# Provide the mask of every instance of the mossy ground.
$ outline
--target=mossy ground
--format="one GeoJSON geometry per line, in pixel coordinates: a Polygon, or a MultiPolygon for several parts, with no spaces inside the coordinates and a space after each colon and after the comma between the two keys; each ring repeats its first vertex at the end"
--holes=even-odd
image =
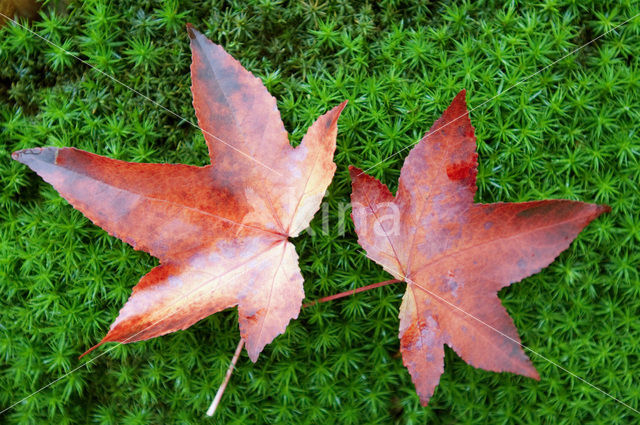
{"type": "MultiPolygon", "coordinates": [[[[638,1],[600,2],[562,0],[530,1],[508,7],[497,1],[441,2],[260,1],[153,2],[91,0],[72,4],[66,17],[45,13],[30,28],[180,115],[194,121],[190,90],[190,54],[185,24],[190,21],[262,79],[275,96],[294,143],[318,115],[345,99],[351,100],[339,122],[336,177],[329,190],[330,232],[322,233],[319,214],[313,224],[318,234],[295,239],[309,300],[386,279],[385,273],[361,253],[349,219],[345,236],[338,233],[339,205],[350,198],[349,163],[365,169],[385,160],[370,171],[394,189],[406,151],[383,160],[421,137],[460,89],[466,88],[478,139],[479,165],[477,202],[491,202],[565,198],[610,204],[614,211],[594,221],[549,268],[500,292],[525,344],[638,409],[640,393],[640,190],[640,19],[636,19],[490,101],[519,81],[640,12],[638,1]]],[[[0,30],[0,342],[0,406],[5,407],[86,361],[76,357],[103,336],[139,278],[157,262],[149,255],[138,252],[94,226],[26,167],[10,159],[13,150],[44,145],[71,146],[129,161],[207,163],[206,147],[201,132],[18,27],[10,25],[0,30]]],[[[308,309],[252,363],[243,352],[214,423],[444,423],[624,424],[639,420],[635,413],[533,354],[541,381],[473,369],[447,348],[445,372],[428,408],[422,408],[398,353],[397,312],[404,287],[400,283],[308,309]]],[[[149,341],[118,347],[15,407],[0,419],[7,424],[182,424],[208,422],[203,415],[222,378],[239,337],[234,310],[212,316],[187,330],[149,341]]]]}

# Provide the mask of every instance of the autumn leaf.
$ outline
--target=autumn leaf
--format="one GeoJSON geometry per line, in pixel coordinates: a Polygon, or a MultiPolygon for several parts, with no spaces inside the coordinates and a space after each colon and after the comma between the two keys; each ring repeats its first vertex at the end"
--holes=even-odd
{"type": "Polygon", "coordinates": [[[288,240],[306,228],[319,206],[336,168],[332,160],[336,145],[337,121],[346,101],[319,118],[308,130],[300,145],[294,149],[290,144],[275,101],[260,81],[220,47],[189,26],[193,58],[191,67],[193,102],[198,120],[208,146],[212,165],[201,167],[178,164],[147,164],[123,162],[72,148],[38,148],[14,152],[13,158],[29,166],[94,223],[137,249],[146,251],[160,260],[160,265],[141,278],[107,334],[96,347],[108,341],[129,342],[144,340],[187,328],[199,320],[229,307],[238,306],[240,331],[250,357],[255,362],[263,348],[285,329],[291,319],[297,318],[304,295],[302,277],[295,248],[288,240]]]}
{"type": "Polygon", "coordinates": [[[539,375],[522,349],[516,328],[497,296],[497,290],[538,272],[552,262],[571,242],[588,223],[610,207],[566,200],[549,200],[519,203],[478,204],[473,202],[476,189],[477,158],[474,133],[462,91],[419,143],[411,151],[402,168],[397,192],[395,196],[380,181],[350,166],[352,181],[352,213],[359,242],[369,256],[397,279],[407,282],[407,287],[400,309],[400,347],[404,365],[408,368],[422,404],[427,404],[444,370],[444,343],[453,348],[460,357],[473,366],[496,372],[511,372],[538,379],[539,375]]]}

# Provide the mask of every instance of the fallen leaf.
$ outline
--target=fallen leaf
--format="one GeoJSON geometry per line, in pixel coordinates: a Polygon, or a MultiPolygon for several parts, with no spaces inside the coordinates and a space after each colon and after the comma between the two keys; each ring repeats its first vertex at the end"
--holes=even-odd
{"type": "Polygon", "coordinates": [[[261,82],[226,52],[188,25],[193,59],[191,67],[193,102],[198,120],[207,142],[212,165],[201,167],[178,164],[148,164],[123,162],[72,148],[38,148],[14,152],[13,158],[29,166],[94,223],[137,249],[146,251],[160,260],[160,264],[140,280],[105,337],[91,350],[108,341],[131,342],[147,339],[187,328],[205,317],[232,306],[238,306],[240,331],[250,358],[255,362],[263,348],[285,329],[291,319],[297,318],[304,296],[303,283],[294,246],[288,240],[306,228],[319,206],[336,168],[333,159],[336,143],[337,121],[346,101],[320,117],[308,130],[300,145],[294,149],[290,144],[275,101],[261,82]]]}
{"type": "Polygon", "coordinates": [[[477,160],[475,137],[462,91],[419,143],[410,152],[401,171],[397,193],[394,197],[384,184],[354,167],[350,167],[352,182],[352,213],[359,242],[369,257],[382,266],[397,279],[408,282],[400,310],[400,347],[404,365],[408,368],[422,404],[427,405],[444,370],[444,343],[453,348],[460,357],[473,366],[496,372],[511,372],[539,379],[539,375],[522,349],[516,328],[496,294],[501,288],[538,272],[554,260],[590,221],[610,209],[605,206],[565,200],[549,200],[519,203],[478,204],[473,202],[476,189],[477,160]]]}

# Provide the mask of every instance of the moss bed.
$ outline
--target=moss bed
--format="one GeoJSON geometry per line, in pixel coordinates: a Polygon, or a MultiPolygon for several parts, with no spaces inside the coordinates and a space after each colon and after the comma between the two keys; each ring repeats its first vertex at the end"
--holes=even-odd
{"type": "MultiPolygon", "coordinates": [[[[275,97],[294,144],[316,117],[344,99],[350,101],[338,124],[337,173],[328,193],[329,229],[323,231],[320,212],[312,224],[316,234],[295,239],[309,300],[390,278],[360,251],[348,213],[341,208],[350,195],[349,163],[369,170],[394,190],[407,149],[386,159],[419,139],[462,87],[466,89],[478,140],[479,163],[477,203],[563,198],[610,204],[613,212],[594,221],[548,269],[499,293],[525,345],[638,409],[640,393],[640,135],[640,18],[636,18],[558,62],[554,62],[640,12],[639,1],[532,0],[506,5],[497,1],[440,2],[280,0],[148,2],[92,0],[72,3],[64,15],[45,8],[29,28],[183,117],[194,121],[189,77],[190,51],[185,25],[188,21],[230,52],[263,81],[275,97]],[[346,232],[341,235],[339,221],[346,220],[346,232]]],[[[473,423],[626,424],[639,420],[634,412],[532,353],[541,381],[474,369],[447,348],[444,374],[428,407],[422,407],[398,352],[398,310],[404,284],[395,284],[303,310],[298,319],[264,351],[256,365],[243,353],[214,420],[203,416],[222,379],[239,337],[235,310],[214,315],[186,330],[148,341],[120,346],[67,376],[0,416],[1,424],[176,424],[215,423],[460,424],[473,423]]],[[[77,356],[102,338],[135,284],[157,261],[96,228],[26,167],[10,159],[11,151],[38,146],[71,146],[124,160],[205,165],[209,157],[200,131],[16,25],[0,28],[0,397],[0,410],[91,359],[77,356]]]]}

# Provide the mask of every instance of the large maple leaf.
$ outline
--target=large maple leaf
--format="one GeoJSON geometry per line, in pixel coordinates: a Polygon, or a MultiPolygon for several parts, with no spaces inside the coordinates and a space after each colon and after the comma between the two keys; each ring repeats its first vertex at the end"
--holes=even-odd
{"type": "Polygon", "coordinates": [[[449,345],[468,363],[476,367],[498,372],[507,371],[539,379],[537,372],[522,349],[516,328],[497,296],[500,289],[537,272],[551,263],[592,219],[610,209],[605,206],[565,200],[549,200],[519,203],[478,204],[473,202],[476,189],[477,158],[474,133],[462,91],[408,156],[401,171],[397,193],[394,197],[384,184],[351,166],[353,217],[359,242],[370,257],[398,279],[408,284],[400,309],[400,347],[404,364],[408,369],[423,405],[427,404],[444,370],[444,344],[449,345]]]}
{"type": "Polygon", "coordinates": [[[298,267],[296,250],[288,240],[306,228],[319,206],[336,168],[332,160],[336,145],[337,121],[346,101],[320,117],[308,130],[300,145],[294,149],[290,144],[275,101],[260,81],[220,47],[189,26],[193,59],[191,67],[193,102],[198,120],[208,146],[212,165],[200,167],[177,164],[147,164],[123,162],[72,148],[38,148],[14,152],[13,158],[29,166],[94,223],[137,249],[146,251],[160,260],[160,265],[141,278],[107,334],[97,346],[108,341],[130,342],[143,340],[183,329],[214,313],[238,305],[240,331],[251,359],[255,361],[263,348],[285,329],[291,319],[297,318],[304,297],[303,278],[298,267]]]}

